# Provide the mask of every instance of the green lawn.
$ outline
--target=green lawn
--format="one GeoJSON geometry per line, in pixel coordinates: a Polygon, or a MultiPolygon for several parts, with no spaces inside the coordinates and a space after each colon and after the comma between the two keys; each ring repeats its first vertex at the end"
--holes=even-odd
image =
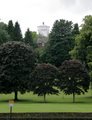
{"type": "MultiPolygon", "coordinates": [[[[72,103],[72,95],[63,95],[61,94],[57,96],[55,95],[51,95],[47,96],[46,101],[48,102],[44,103],[43,101],[43,97],[39,97],[36,95],[31,94],[33,93],[19,94],[19,101],[14,103],[13,110],[13,112],[92,112],[92,99],[91,95],[92,96],[90,91],[84,95],[76,95],[76,103],[72,103]]],[[[14,95],[15,94],[11,94],[5,95],[6,94],[1,94],[0,97],[0,110],[1,114],[3,112],[9,112],[9,99],[13,99],[14,95]]]]}

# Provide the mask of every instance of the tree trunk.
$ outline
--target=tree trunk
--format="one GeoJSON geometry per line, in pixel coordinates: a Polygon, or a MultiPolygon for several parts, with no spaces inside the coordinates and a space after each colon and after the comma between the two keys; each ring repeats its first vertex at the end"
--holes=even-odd
{"type": "Polygon", "coordinates": [[[15,99],[13,100],[17,101],[18,99],[18,91],[15,91],[15,99]]]}
{"type": "Polygon", "coordinates": [[[75,103],[75,93],[73,93],[73,103],[75,103]]]}
{"type": "Polygon", "coordinates": [[[44,102],[46,102],[46,94],[44,94],[44,102]]]}

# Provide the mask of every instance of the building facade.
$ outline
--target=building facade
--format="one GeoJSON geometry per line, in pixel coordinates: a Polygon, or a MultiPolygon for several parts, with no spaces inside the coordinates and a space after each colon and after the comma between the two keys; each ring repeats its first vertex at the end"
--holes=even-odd
{"type": "Polygon", "coordinates": [[[37,42],[38,46],[44,47],[46,43],[48,40],[49,31],[50,27],[44,24],[44,21],[43,24],[37,27],[38,31],[38,38],[37,42]]]}
{"type": "Polygon", "coordinates": [[[49,29],[50,27],[44,24],[44,23],[43,21],[42,25],[41,25],[37,27],[38,29],[38,34],[42,35],[43,36],[48,37],[49,31],[49,29]]]}

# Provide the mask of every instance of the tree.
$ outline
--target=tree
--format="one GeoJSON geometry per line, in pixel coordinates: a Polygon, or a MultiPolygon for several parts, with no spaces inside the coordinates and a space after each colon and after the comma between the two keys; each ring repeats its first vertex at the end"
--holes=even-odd
{"type": "Polygon", "coordinates": [[[24,42],[32,46],[33,46],[33,42],[32,33],[28,28],[27,31],[25,33],[24,42]]]}
{"type": "Polygon", "coordinates": [[[74,25],[72,32],[74,36],[78,35],[79,33],[79,27],[77,23],[75,24],[74,25]]]}
{"type": "Polygon", "coordinates": [[[0,29],[0,44],[2,44],[8,41],[10,41],[10,37],[6,30],[0,29]]]}
{"type": "Polygon", "coordinates": [[[8,41],[10,41],[10,36],[7,31],[7,25],[5,23],[1,22],[0,23],[0,44],[4,43],[8,41]]]}
{"type": "Polygon", "coordinates": [[[89,71],[90,79],[90,84],[91,82],[90,86],[91,90],[92,90],[92,46],[88,46],[87,49],[87,63],[89,71]]]}
{"type": "MultiPolygon", "coordinates": [[[[73,38],[71,47],[72,49],[71,50],[74,48],[75,44],[75,40],[77,36],[77,34],[78,36],[80,32],[79,31],[79,27],[77,23],[73,25],[72,34],[72,40],[73,38]]],[[[71,52],[70,50],[69,53],[71,52]]]]}
{"type": "Polygon", "coordinates": [[[41,63],[43,64],[38,64],[32,74],[32,79],[31,84],[32,82],[31,86],[32,84],[32,90],[34,94],[38,94],[38,96],[44,96],[44,101],[46,101],[46,94],[58,94],[59,91],[58,91],[56,87],[58,79],[57,81],[57,79],[58,71],[56,67],[50,64],[41,63]]]}
{"type": "Polygon", "coordinates": [[[67,60],[65,61],[64,61],[60,67],[60,83],[62,84],[59,84],[60,89],[63,91],[64,91],[64,93],[69,95],[72,94],[73,94],[73,102],[75,102],[75,94],[81,95],[79,94],[83,93],[84,94],[89,88],[89,82],[90,82],[88,73],[87,71],[80,61],[76,60],[67,60]]]}
{"type": "Polygon", "coordinates": [[[7,24],[3,23],[5,22],[0,22],[0,29],[7,30],[7,24]]]}
{"type": "Polygon", "coordinates": [[[19,23],[17,22],[16,21],[14,28],[14,41],[23,41],[22,35],[19,23]]]}
{"type": "Polygon", "coordinates": [[[48,62],[57,66],[60,66],[63,61],[67,59],[67,60],[70,59],[69,51],[72,49],[72,45],[71,47],[73,41],[72,40],[72,23],[71,21],[67,21],[62,19],[60,20],[56,20],[54,24],[51,32],[49,36],[49,38],[46,49],[44,51],[42,57],[41,57],[43,62],[48,62]]]}
{"type": "Polygon", "coordinates": [[[27,91],[29,87],[28,86],[30,82],[30,74],[32,71],[34,67],[35,63],[35,58],[34,53],[30,46],[23,44],[25,43],[20,42],[16,42],[12,41],[13,42],[8,42],[4,44],[3,43],[0,47],[0,86],[1,86],[0,88],[0,92],[3,93],[9,93],[14,92],[15,94],[15,100],[19,99],[18,98],[17,95],[18,97],[18,91],[22,93],[23,93],[27,91]]]}
{"type": "Polygon", "coordinates": [[[7,29],[9,36],[10,34],[11,40],[14,40],[14,28],[12,20],[11,19],[8,23],[7,29]]]}
{"type": "Polygon", "coordinates": [[[75,44],[74,48],[70,53],[72,57],[72,58],[82,60],[80,61],[86,65],[87,65],[87,59],[88,51],[87,53],[89,46],[92,46],[92,17],[90,14],[89,16],[85,16],[85,18],[83,20],[84,22],[81,26],[80,34],[76,37],[75,44]]]}
{"type": "Polygon", "coordinates": [[[37,42],[37,38],[38,38],[37,32],[33,31],[32,30],[32,35],[33,41],[36,45],[37,42]]]}
{"type": "Polygon", "coordinates": [[[92,16],[90,15],[86,16],[85,17],[83,20],[83,24],[81,26],[80,34],[76,37],[75,41],[75,45],[74,49],[70,52],[71,56],[73,59],[77,59],[81,60],[81,62],[85,65],[89,72],[91,79],[92,79],[91,75],[92,71],[92,66],[91,68],[92,62],[92,57],[91,53],[92,55],[91,49],[92,51],[92,16]]]}

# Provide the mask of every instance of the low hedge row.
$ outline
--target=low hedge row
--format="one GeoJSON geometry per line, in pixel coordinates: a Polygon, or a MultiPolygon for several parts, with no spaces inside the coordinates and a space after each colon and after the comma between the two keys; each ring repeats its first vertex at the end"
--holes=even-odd
{"type": "Polygon", "coordinates": [[[13,114],[7,113],[0,113],[0,120],[92,120],[92,113],[68,113],[64,112],[66,113],[11,113],[13,114]]]}

